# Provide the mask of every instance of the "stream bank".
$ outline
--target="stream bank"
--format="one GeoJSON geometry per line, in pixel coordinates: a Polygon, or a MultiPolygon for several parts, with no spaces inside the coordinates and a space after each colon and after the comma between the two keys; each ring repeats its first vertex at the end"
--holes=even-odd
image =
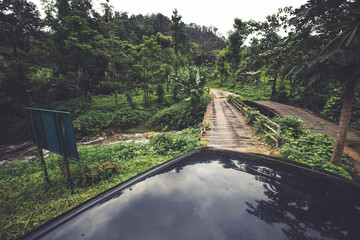
{"type": "MultiPolygon", "coordinates": [[[[150,137],[154,135],[159,134],[154,132],[138,133],[124,132],[120,132],[113,130],[108,130],[102,132],[84,137],[76,142],[77,146],[90,145],[113,145],[125,142],[145,143],[149,142],[150,137]]],[[[22,161],[31,161],[35,160],[38,156],[37,149],[31,141],[26,141],[21,143],[12,145],[0,145],[0,167],[7,167],[14,163],[22,161]]],[[[46,150],[43,150],[44,156],[45,158],[49,156],[50,152],[46,150]]],[[[178,133],[176,132],[170,132],[173,133],[178,133]]]]}

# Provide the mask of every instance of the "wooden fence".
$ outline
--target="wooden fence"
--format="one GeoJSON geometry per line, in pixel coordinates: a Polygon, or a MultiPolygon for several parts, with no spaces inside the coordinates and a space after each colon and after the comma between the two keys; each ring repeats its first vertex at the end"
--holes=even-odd
{"type": "MultiPolygon", "coordinates": [[[[259,120],[261,119],[265,120],[266,123],[263,123],[265,127],[271,131],[276,134],[276,137],[270,135],[268,131],[264,130],[265,133],[267,134],[275,141],[276,147],[277,148],[279,147],[281,136],[280,137],[281,129],[280,125],[279,125],[260,113],[258,112],[257,111],[255,118],[255,119],[259,120]],[[273,125],[273,127],[271,126],[269,125],[273,125]],[[273,128],[277,128],[276,130],[273,128]]],[[[229,98],[229,102],[245,116],[246,116],[247,113],[244,108],[251,109],[253,109],[241,101],[230,95],[229,98]]]]}

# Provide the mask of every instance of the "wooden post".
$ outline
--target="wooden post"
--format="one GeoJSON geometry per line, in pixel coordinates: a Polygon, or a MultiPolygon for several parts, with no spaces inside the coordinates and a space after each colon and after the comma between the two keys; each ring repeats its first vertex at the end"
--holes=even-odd
{"type": "Polygon", "coordinates": [[[281,128],[282,127],[278,126],[277,136],[276,147],[278,150],[280,140],[281,128]]]}
{"type": "Polygon", "coordinates": [[[46,165],[43,154],[42,149],[43,148],[38,147],[38,152],[40,156],[41,165],[43,166],[44,174],[45,181],[48,185],[50,184],[50,180],[48,174],[46,165]]]}

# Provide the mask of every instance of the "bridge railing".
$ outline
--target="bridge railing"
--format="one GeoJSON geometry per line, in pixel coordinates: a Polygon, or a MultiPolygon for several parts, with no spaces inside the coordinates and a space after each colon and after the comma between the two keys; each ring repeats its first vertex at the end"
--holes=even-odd
{"type": "Polygon", "coordinates": [[[205,125],[206,121],[205,122],[206,117],[204,116],[201,126],[198,136],[199,141],[200,140],[202,136],[206,131],[206,129],[205,125]]]}
{"type": "MultiPolygon", "coordinates": [[[[280,143],[281,137],[281,129],[280,125],[279,125],[265,116],[258,112],[256,112],[256,114],[255,119],[260,121],[261,120],[265,121],[263,123],[264,127],[269,130],[264,130],[264,131],[269,137],[275,141],[276,148],[278,148],[280,143]],[[270,131],[276,134],[276,137],[272,136],[269,131],[270,131]]],[[[230,95],[228,98],[228,101],[245,116],[247,115],[248,111],[248,109],[254,109],[247,105],[243,102],[230,95]]]]}

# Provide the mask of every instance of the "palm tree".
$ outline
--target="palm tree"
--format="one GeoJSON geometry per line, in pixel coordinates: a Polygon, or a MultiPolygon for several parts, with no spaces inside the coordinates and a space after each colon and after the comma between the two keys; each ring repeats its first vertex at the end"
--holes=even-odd
{"type": "Polygon", "coordinates": [[[360,20],[360,1],[334,0],[307,0],[309,1],[294,12],[295,16],[290,22],[297,27],[295,36],[299,36],[303,37],[304,33],[310,35],[316,36],[323,41],[324,45],[322,50],[303,68],[308,73],[309,81],[327,81],[332,78],[342,81],[345,87],[345,92],[343,105],[340,118],[336,140],[331,162],[336,165],[340,165],[346,139],[346,135],[349,125],[353,99],[356,88],[360,78],[360,36],[359,32],[360,20]]]}

